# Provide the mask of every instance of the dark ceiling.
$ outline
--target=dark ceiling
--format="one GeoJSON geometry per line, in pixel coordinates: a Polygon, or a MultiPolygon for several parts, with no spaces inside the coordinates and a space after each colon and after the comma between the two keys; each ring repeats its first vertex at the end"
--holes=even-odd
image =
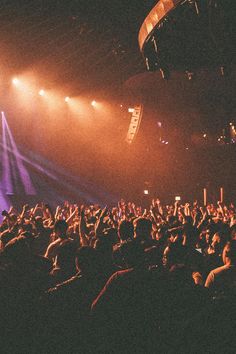
{"type": "Polygon", "coordinates": [[[88,0],[6,0],[1,2],[0,13],[0,42],[1,46],[0,59],[2,70],[8,74],[13,75],[29,69],[37,72],[42,79],[47,78],[52,85],[57,84],[70,85],[72,90],[87,90],[91,88],[116,88],[129,77],[145,70],[144,64],[138,46],[138,31],[145,17],[156,1],[116,0],[111,1],[103,0],[92,1],[88,0]]]}
{"type": "MultiPolygon", "coordinates": [[[[31,69],[44,83],[46,79],[49,86],[62,85],[70,87],[71,95],[96,88],[101,89],[115,90],[121,87],[126,80],[133,76],[146,71],[144,61],[138,46],[138,33],[142,23],[149,12],[157,2],[156,0],[141,1],[137,0],[66,0],[3,0],[0,6],[0,43],[1,47],[0,56],[1,70],[8,75],[15,75],[31,69]]],[[[214,51],[210,51],[210,45],[205,39],[209,34],[210,29],[205,26],[201,26],[201,21],[206,23],[204,14],[209,6],[213,9],[212,14],[218,14],[217,17],[212,17],[211,22],[215,37],[219,40],[218,47],[223,48],[222,44],[228,38],[227,33],[233,33],[233,0],[209,0],[199,2],[205,4],[201,16],[195,16],[192,1],[187,1],[169,16],[166,23],[161,29],[161,47],[165,62],[171,66],[172,70],[180,68],[182,61],[187,62],[183,67],[199,66],[203,57],[202,53],[213,60],[216,55],[214,51]],[[222,12],[221,8],[226,8],[228,12],[222,12]],[[222,17],[217,13],[223,14],[228,16],[222,17]],[[214,4],[219,4],[215,9],[214,4]]]]}

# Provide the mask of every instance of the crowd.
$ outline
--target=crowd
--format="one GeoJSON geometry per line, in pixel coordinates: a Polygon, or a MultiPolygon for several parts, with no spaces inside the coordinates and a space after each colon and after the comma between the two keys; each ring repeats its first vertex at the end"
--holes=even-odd
{"type": "Polygon", "coordinates": [[[3,220],[0,226],[0,326],[1,352],[14,353],[184,353],[231,353],[235,352],[234,327],[236,308],[236,208],[234,204],[226,205],[220,202],[202,207],[197,201],[182,205],[177,201],[172,205],[162,205],[159,199],[154,199],[147,210],[123,199],[113,208],[65,203],[54,211],[47,204],[41,203],[31,208],[25,204],[20,212],[12,208],[2,211],[3,220]]]}

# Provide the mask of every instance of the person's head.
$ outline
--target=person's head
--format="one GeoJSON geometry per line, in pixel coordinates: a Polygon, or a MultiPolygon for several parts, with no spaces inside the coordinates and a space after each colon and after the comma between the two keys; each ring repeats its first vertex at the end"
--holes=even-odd
{"type": "Polygon", "coordinates": [[[61,268],[66,269],[76,268],[76,247],[74,243],[69,240],[65,240],[58,248],[56,264],[61,268]]]}
{"type": "Polygon", "coordinates": [[[35,219],[35,227],[37,231],[41,231],[43,228],[44,230],[43,219],[41,216],[36,216],[35,219]]]}
{"type": "Polygon", "coordinates": [[[143,247],[139,242],[129,240],[125,242],[124,242],[121,247],[121,253],[125,262],[128,267],[134,267],[141,266],[145,264],[146,264],[146,260],[145,253],[143,247]]]}
{"type": "Polygon", "coordinates": [[[119,235],[120,241],[123,241],[134,238],[133,237],[134,231],[134,227],[132,222],[126,220],[122,220],[119,225],[118,231],[119,235]]]}
{"type": "Polygon", "coordinates": [[[231,240],[227,242],[223,250],[222,257],[224,265],[225,264],[232,264],[236,265],[236,240],[231,240]]]}
{"type": "Polygon", "coordinates": [[[178,218],[176,216],[172,215],[168,214],[170,215],[167,215],[167,218],[166,218],[169,225],[169,227],[174,227],[178,225],[178,218]]]}
{"type": "Polygon", "coordinates": [[[113,262],[113,245],[117,242],[114,242],[114,236],[113,229],[108,229],[107,232],[109,233],[104,232],[102,236],[95,240],[94,246],[97,251],[98,256],[100,259],[100,263],[104,265],[108,263],[113,262]]]}
{"type": "Polygon", "coordinates": [[[10,241],[16,236],[15,233],[9,231],[9,229],[5,230],[1,233],[1,238],[2,248],[4,248],[6,244],[10,241]]]}
{"type": "Polygon", "coordinates": [[[136,219],[135,218],[133,225],[134,223],[134,237],[137,238],[143,239],[147,239],[151,237],[152,228],[152,224],[151,220],[144,217],[140,217],[136,219]]]}
{"type": "Polygon", "coordinates": [[[29,259],[30,255],[30,250],[28,242],[25,236],[19,236],[12,239],[12,240],[8,242],[3,251],[3,255],[5,260],[8,262],[19,263],[23,263],[29,259]]]}
{"type": "Polygon", "coordinates": [[[93,248],[88,246],[84,246],[80,248],[77,253],[77,263],[80,271],[82,275],[85,274],[89,274],[96,273],[98,266],[97,256],[97,252],[96,249],[93,248]]]}
{"type": "Polygon", "coordinates": [[[193,224],[193,220],[192,216],[184,216],[184,220],[182,221],[186,224],[191,225],[193,224]]]}
{"type": "Polygon", "coordinates": [[[67,238],[67,232],[68,226],[65,220],[57,220],[55,223],[54,228],[56,236],[63,239],[67,238]]]}
{"type": "Polygon", "coordinates": [[[186,250],[184,246],[182,244],[178,243],[170,243],[165,249],[163,253],[163,263],[165,267],[171,268],[171,266],[179,264],[185,264],[186,260],[186,250]]]}

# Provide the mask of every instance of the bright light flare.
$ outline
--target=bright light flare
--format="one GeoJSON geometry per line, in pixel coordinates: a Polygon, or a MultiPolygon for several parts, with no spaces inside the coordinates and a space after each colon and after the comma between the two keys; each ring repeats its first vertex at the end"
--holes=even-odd
{"type": "Polygon", "coordinates": [[[19,79],[16,77],[15,76],[12,80],[12,83],[15,85],[19,84],[19,79]]]}
{"type": "Polygon", "coordinates": [[[92,106],[95,107],[97,103],[94,99],[91,103],[92,106]]]}
{"type": "Polygon", "coordinates": [[[144,195],[149,195],[149,190],[147,189],[144,190],[144,195]]]}
{"type": "Polygon", "coordinates": [[[40,97],[41,96],[45,96],[45,92],[42,88],[39,92],[40,97]]]}
{"type": "Polygon", "coordinates": [[[65,102],[69,103],[68,102],[70,101],[70,97],[68,96],[65,97],[65,102]]]}

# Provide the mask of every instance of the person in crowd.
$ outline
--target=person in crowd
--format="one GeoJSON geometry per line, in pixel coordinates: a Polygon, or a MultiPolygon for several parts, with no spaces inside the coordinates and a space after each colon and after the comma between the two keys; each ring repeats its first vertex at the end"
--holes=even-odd
{"type": "Polygon", "coordinates": [[[226,205],[222,203],[212,204],[202,207],[196,201],[182,205],[177,202],[164,206],[159,199],[154,199],[148,209],[122,199],[111,208],[90,204],[86,205],[66,202],[57,206],[55,210],[45,203],[39,203],[30,208],[26,203],[19,211],[12,207],[7,211],[3,211],[3,220],[0,226],[0,304],[1,316],[0,323],[2,338],[8,347],[14,337],[15,349],[20,345],[18,352],[35,352],[34,342],[41,347],[43,352],[86,352],[111,352],[118,351],[157,352],[177,352],[177,337],[182,335],[180,329],[189,328],[191,321],[206,317],[212,310],[216,319],[218,300],[230,298],[229,304],[235,302],[235,231],[236,209],[234,204],[226,205]],[[27,347],[23,347],[27,340],[27,347]]]}
{"type": "Polygon", "coordinates": [[[208,288],[220,292],[226,293],[231,290],[236,291],[236,239],[228,241],[223,250],[222,257],[224,265],[212,270],[209,274],[204,285],[208,288]]]}
{"type": "Polygon", "coordinates": [[[50,243],[47,248],[45,255],[45,257],[49,258],[50,259],[55,260],[55,258],[58,252],[59,247],[68,240],[72,242],[73,240],[69,238],[68,239],[67,231],[68,225],[66,221],[64,220],[57,220],[54,226],[55,236],[56,236],[56,240],[50,243]]]}
{"type": "Polygon", "coordinates": [[[77,265],[77,251],[75,243],[70,241],[71,240],[64,240],[66,241],[62,243],[58,246],[57,251],[57,253],[52,271],[51,272],[52,280],[52,284],[56,285],[61,283],[69,279],[73,276],[78,272],[77,265]]]}

